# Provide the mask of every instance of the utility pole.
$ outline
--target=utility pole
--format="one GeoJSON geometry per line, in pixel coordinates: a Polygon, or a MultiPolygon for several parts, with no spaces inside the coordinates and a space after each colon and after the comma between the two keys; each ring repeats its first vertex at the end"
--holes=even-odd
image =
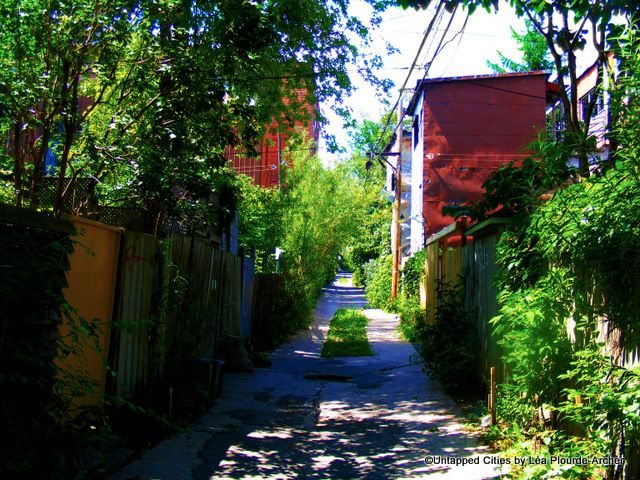
{"type": "Polygon", "coordinates": [[[400,157],[398,157],[398,161],[396,165],[395,175],[396,181],[395,196],[395,200],[393,212],[393,228],[394,238],[392,256],[392,263],[393,267],[392,274],[392,278],[391,299],[396,299],[398,292],[399,274],[400,252],[401,235],[400,220],[402,186],[401,169],[400,157]]]}
{"type": "Polygon", "coordinates": [[[368,160],[365,167],[368,170],[373,164],[374,155],[378,157],[378,161],[383,166],[382,159],[391,168],[395,177],[395,196],[392,221],[392,227],[391,231],[392,237],[392,262],[393,266],[392,275],[392,280],[391,299],[397,298],[399,277],[400,243],[401,239],[400,218],[402,185],[400,151],[396,152],[385,152],[377,154],[370,152],[368,160]],[[386,159],[390,156],[399,156],[395,166],[386,159]]]}

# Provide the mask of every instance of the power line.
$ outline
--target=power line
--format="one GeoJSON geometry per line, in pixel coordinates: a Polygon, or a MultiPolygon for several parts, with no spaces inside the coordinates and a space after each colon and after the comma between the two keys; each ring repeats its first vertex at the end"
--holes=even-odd
{"type": "MultiPolygon", "coordinates": [[[[431,59],[431,61],[425,64],[425,72],[421,81],[425,80],[428,74],[430,68],[437,55],[441,52],[445,36],[451,25],[457,11],[458,6],[456,6],[451,14],[449,21],[443,35],[441,37],[437,47],[431,59]]],[[[407,111],[403,111],[401,114],[397,124],[391,134],[393,136],[401,125],[407,111]]],[[[396,108],[403,94],[404,88],[409,77],[408,76],[400,92],[398,99],[392,111],[396,108]]],[[[384,138],[384,134],[390,122],[391,117],[390,115],[379,139],[378,143],[384,138]]],[[[433,19],[428,28],[430,32],[433,25],[433,19]]],[[[442,1],[439,5],[439,8],[442,4],[442,1]]],[[[411,74],[410,70],[409,74],[411,74]]]]}
{"type": "MultiPolygon", "coordinates": [[[[464,33],[467,35],[483,37],[501,39],[511,39],[511,36],[485,34],[474,32],[465,31],[464,33]]],[[[416,35],[421,35],[424,33],[419,31],[399,30],[393,30],[394,33],[400,33],[416,35]]],[[[461,31],[450,30],[449,33],[458,33],[461,31]]],[[[437,30],[444,31],[444,29],[435,29],[437,30]]]]}
{"type": "Polygon", "coordinates": [[[454,51],[450,58],[449,62],[446,67],[444,71],[448,69],[456,54],[460,45],[465,32],[466,27],[470,16],[469,12],[467,12],[464,22],[460,31],[454,33],[455,34],[442,48],[452,41],[458,36],[458,42],[454,51]]]}
{"type": "Polygon", "coordinates": [[[527,97],[546,100],[546,96],[535,95],[508,89],[498,87],[484,84],[472,81],[468,81],[470,84],[481,87],[500,91],[519,95],[527,97]]]}
{"type": "MultiPolygon", "coordinates": [[[[398,97],[394,105],[389,114],[376,145],[377,147],[383,139],[391,121],[392,115],[398,106],[402,98],[404,91],[413,71],[413,70],[417,63],[423,48],[430,35],[437,18],[441,15],[444,9],[444,0],[440,0],[436,8],[434,15],[425,32],[421,43],[407,75],[400,90],[398,97]]],[[[397,126],[392,134],[397,130],[397,126]]]]}

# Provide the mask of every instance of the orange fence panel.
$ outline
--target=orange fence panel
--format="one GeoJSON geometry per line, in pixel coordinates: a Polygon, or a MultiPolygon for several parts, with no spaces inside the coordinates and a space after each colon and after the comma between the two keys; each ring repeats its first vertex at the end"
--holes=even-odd
{"type": "Polygon", "coordinates": [[[62,342],[74,350],[71,354],[63,357],[59,355],[57,361],[66,375],[74,375],[89,382],[89,386],[79,391],[68,391],[75,406],[87,405],[100,406],[105,389],[106,375],[106,358],[109,350],[110,324],[112,320],[115,288],[122,230],[83,218],[71,217],[77,231],[74,241],[74,252],[69,256],[70,268],[67,274],[68,287],[63,291],[66,301],[74,312],[65,312],[64,318],[59,330],[62,342]]]}

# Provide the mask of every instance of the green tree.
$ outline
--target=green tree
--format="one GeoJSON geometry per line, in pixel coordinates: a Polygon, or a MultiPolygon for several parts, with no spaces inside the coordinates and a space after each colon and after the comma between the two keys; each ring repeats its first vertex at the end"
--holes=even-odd
{"type": "Polygon", "coordinates": [[[533,26],[530,20],[526,19],[525,22],[526,30],[524,34],[519,34],[511,26],[511,34],[513,39],[517,42],[519,50],[522,54],[522,62],[520,63],[506,57],[499,50],[497,53],[499,57],[499,63],[487,61],[487,65],[496,73],[519,72],[542,70],[548,71],[554,69],[554,64],[550,57],[546,40],[533,26]]]}
{"type": "Polygon", "coordinates": [[[366,280],[364,269],[367,263],[389,253],[390,249],[390,235],[391,205],[384,195],[384,190],[386,179],[386,168],[376,163],[371,163],[370,154],[379,150],[379,144],[387,144],[392,132],[389,128],[381,142],[383,126],[388,116],[384,116],[379,122],[365,119],[361,122],[354,123],[350,132],[350,140],[352,153],[351,157],[344,161],[342,167],[366,192],[366,201],[367,214],[357,226],[357,233],[347,247],[342,252],[346,267],[353,270],[355,282],[364,284],[366,280]]]}
{"type": "MultiPolygon", "coordinates": [[[[134,202],[161,215],[206,210],[210,191],[230,191],[222,153],[226,145],[242,145],[249,150],[274,118],[285,129],[299,121],[309,121],[310,113],[300,106],[326,100],[340,107],[343,96],[353,89],[346,67],[360,55],[355,43],[368,41],[368,29],[347,12],[348,2],[284,1],[251,1],[99,0],[81,0],[74,2],[35,0],[0,0],[0,133],[14,143],[13,154],[2,156],[2,177],[16,193],[14,202],[38,209],[38,189],[48,148],[56,151],[58,158],[55,210],[58,214],[77,177],[93,177],[109,202],[134,202]]],[[[364,73],[369,79],[374,61],[367,63],[364,73]]],[[[385,4],[373,1],[377,13],[385,4]]]]}
{"type": "Polygon", "coordinates": [[[361,233],[360,226],[368,216],[368,193],[363,184],[353,177],[350,171],[342,166],[331,168],[324,167],[316,155],[309,155],[309,149],[303,146],[294,146],[284,156],[291,166],[285,170],[282,189],[267,189],[251,185],[248,181],[244,186],[239,212],[240,242],[246,249],[255,248],[256,262],[259,273],[280,273],[281,286],[275,298],[274,314],[268,323],[269,331],[264,332],[264,338],[277,342],[296,330],[306,325],[322,287],[334,278],[337,267],[337,255],[361,233]],[[274,251],[277,246],[282,252],[279,262],[275,262],[274,251]]]}
{"type": "MultiPolygon", "coordinates": [[[[620,82],[611,93],[611,109],[621,113],[621,120],[613,127],[619,143],[615,166],[580,182],[559,184],[552,157],[563,149],[561,145],[543,144],[548,154],[538,161],[528,159],[519,167],[505,166],[487,184],[486,207],[505,205],[515,213],[512,223],[503,232],[497,249],[500,314],[492,320],[502,351],[502,358],[509,368],[510,390],[517,393],[508,402],[512,412],[520,412],[511,420],[537,435],[547,437],[548,451],[567,457],[622,456],[633,459],[640,443],[638,420],[638,374],[625,364],[625,351],[635,351],[640,341],[640,325],[637,314],[640,304],[640,233],[639,130],[637,97],[640,87],[637,26],[632,25],[619,39],[620,82]],[[563,430],[571,421],[585,429],[579,436],[571,429],[563,430]],[[541,201],[541,194],[550,191],[554,193],[541,201]],[[551,420],[546,425],[534,419],[551,420]]],[[[606,468],[573,466],[562,473],[562,478],[636,478],[638,465],[632,460],[628,466],[612,465],[606,468]]],[[[548,466],[538,470],[537,475],[553,475],[548,466]]]]}

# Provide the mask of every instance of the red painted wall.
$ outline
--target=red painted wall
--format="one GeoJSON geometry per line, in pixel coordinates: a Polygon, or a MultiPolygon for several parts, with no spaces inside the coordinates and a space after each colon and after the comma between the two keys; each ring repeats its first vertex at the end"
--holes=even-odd
{"type": "MultiPolygon", "coordinates": [[[[231,161],[234,168],[239,172],[251,177],[254,184],[266,188],[279,186],[281,181],[280,168],[280,162],[283,149],[287,146],[287,142],[290,136],[287,132],[275,133],[267,132],[263,137],[257,150],[258,157],[247,157],[243,149],[232,147],[227,147],[226,156],[231,161]]],[[[295,122],[295,128],[305,130],[307,137],[316,145],[318,141],[319,133],[316,120],[312,120],[306,125],[300,122],[295,122]]],[[[306,103],[304,107],[310,119],[315,119],[318,108],[317,104],[310,104],[306,103]]],[[[274,120],[268,130],[276,130],[279,124],[274,120]]],[[[305,92],[301,90],[298,94],[299,100],[303,101],[305,92]]]]}
{"type": "Polygon", "coordinates": [[[453,222],[453,218],[442,216],[442,207],[451,203],[462,203],[480,199],[484,192],[481,186],[495,168],[505,162],[521,160],[527,153],[522,149],[537,137],[537,131],[545,130],[546,74],[508,74],[503,76],[465,77],[448,79],[425,80],[421,84],[424,94],[424,180],[423,188],[424,202],[423,212],[427,237],[453,222]]]}

